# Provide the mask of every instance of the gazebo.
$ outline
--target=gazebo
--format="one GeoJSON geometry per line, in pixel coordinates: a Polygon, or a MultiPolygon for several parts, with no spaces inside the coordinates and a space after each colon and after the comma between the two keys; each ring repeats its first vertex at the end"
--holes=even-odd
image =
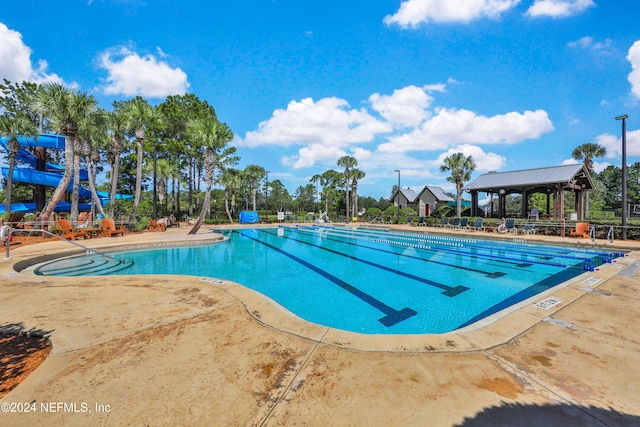
{"type": "Polygon", "coordinates": [[[528,195],[535,193],[547,194],[547,204],[546,215],[552,219],[562,219],[565,206],[565,191],[572,191],[576,193],[576,199],[575,209],[578,221],[583,219],[584,205],[584,193],[595,188],[587,168],[582,164],[565,165],[505,172],[492,172],[484,174],[468,184],[464,186],[464,190],[470,192],[472,201],[471,206],[472,215],[479,215],[478,200],[478,193],[498,194],[498,217],[504,217],[506,213],[506,196],[510,194],[522,194],[521,217],[527,218],[530,213],[528,205],[528,195]],[[551,203],[553,198],[553,210],[551,203]]]}

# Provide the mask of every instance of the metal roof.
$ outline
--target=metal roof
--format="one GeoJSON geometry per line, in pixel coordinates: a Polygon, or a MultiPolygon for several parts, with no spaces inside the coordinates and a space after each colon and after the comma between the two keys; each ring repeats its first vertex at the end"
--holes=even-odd
{"type": "MultiPolygon", "coordinates": [[[[417,202],[420,196],[427,190],[431,192],[434,196],[437,201],[441,201],[446,202],[455,200],[446,194],[442,188],[434,186],[425,186],[418,195],[413,189],[407,188],[401,188],[400,191],[403,196],[411,203],[417,202]]],[[[395,200],[397,196],[397,192],[396,192],[391,200],[395,200]]]]}
{"type": "Polygon", "coordinates": [[[593,183],[583,164],[566,165],[523,170],[504,172],[492,172],[482,175],[475,180],[464,186],[464,190],[471,191],[490,191],[492,190],[496,192],[500,189],[546,186],[553,184],[565,184],[577,178],[586,181],[589,190],[593,188],[593,183]]]}
{"type": "Polygon", "coordinates": [[[402,189],[401,187],[400,191],[403,196],[410,202],[416,201],[415,200],[417,196],[415,192],[411,189],[402,189]]]}
{"type": "Polygon", "coordinates": [[[455,199],[451,198],[448,194],[446,194],[442,188],[434,186],[425,186],[425,187],[420,194],[421,194],[427,189],[431,192],[438,201],[447,202],[453,201],[455,199]]]}

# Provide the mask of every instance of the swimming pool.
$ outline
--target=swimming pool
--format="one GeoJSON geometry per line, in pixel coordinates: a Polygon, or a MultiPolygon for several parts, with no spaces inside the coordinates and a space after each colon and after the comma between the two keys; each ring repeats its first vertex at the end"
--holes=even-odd
{"type": "Polygon", "coordinates": [[[240,283],[269,297],[305,320],[339,329],[368,334],[401,334],[442,333],[464,327],[570,279],[613,258],[616,254],[587,249],[537,245],[520,242],[505,242],[436,235],[324,226],[299,226],[295,227],[240,229],[227,232],[229,239],[223,243],[206,246],[159,249],[77,257],[54,261],[38,266],[34,272],[44,275],[182,274],[224,279],[240,283]]]}

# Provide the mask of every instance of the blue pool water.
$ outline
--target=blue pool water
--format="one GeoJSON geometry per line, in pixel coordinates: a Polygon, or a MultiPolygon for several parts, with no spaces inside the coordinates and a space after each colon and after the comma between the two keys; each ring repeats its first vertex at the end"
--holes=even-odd
{"type": "Polygon", "coordinates": [[[38,267],[35,273],[45,275],[145,274],[179,274],[220,278],[240,283],[269,297],[306,320],[339,329],[370,334],[401,334],[440,333],[459,329],[572,278],[612,258],[613,254],[593,250],[431,235],[369,230],[357,230],[341,227],[301,227],[290,227],[234,230],[227,233],[229,241],[209,246],[170,248],[111,254],[112,259],[97,255],[77,257],[49,262],[38,267]]]}

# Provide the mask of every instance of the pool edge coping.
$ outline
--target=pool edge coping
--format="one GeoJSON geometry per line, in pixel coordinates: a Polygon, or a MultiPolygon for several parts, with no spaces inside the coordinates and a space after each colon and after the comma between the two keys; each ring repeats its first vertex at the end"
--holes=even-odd
{"type": "MultiPolygon", "coordinates": [[[[615,268],[601,268],[594,272],[586,272],[539,294],[492,315],[462,329],[438,334],[365,334],[336,329],[316,324],[302,319],[270,298],[239,283],[226,280],[207,277],[209,284],[221,290],[241,304],[252,319],[268,328],[327,345],[355,351],[419,353],[432,352],[472,352],[483,351],[508,343],[575,302],[590,292],[578,288],[585,278],[594,276],[600,279],[591,289],[598,289],[618,273],[615,268]],[[563,302],[546,310],[534,308],[536,303],[549,297],[552,294],[559,294],[563,302]]],[[[218,235],[214,238],[206,238],[200,233],[198,240],[186,234],[184,238],[164,241],[129,242],[104,240],[89,248],[103,252],[133,249],[145,249],[174,246],[178,247],[195,246],[220,242],[223,235],[218,235]]],[[[14,271],[17,264],[39,259],[53,254],[25,255],[20,252],[21,260],[0,267],[0,273],[7,267],[14,271]]],[[[56,258],[85,252],[74,249],[55,253],[56,258]]],[[[202,283],[203,276],[181,276],[202,283]]],[[[635,258],[628,265],[635,263],[640,251],[632,251],[628,253],[635,258]]],[[[21,274],[36,276],[33,270],[22,270],[21,274]]],[[[58,242],[47,242],[33,246],[43,246],[58,242]]],[[[147,275],[152,281],[154,277],[170,275],[147,275]]]]}

